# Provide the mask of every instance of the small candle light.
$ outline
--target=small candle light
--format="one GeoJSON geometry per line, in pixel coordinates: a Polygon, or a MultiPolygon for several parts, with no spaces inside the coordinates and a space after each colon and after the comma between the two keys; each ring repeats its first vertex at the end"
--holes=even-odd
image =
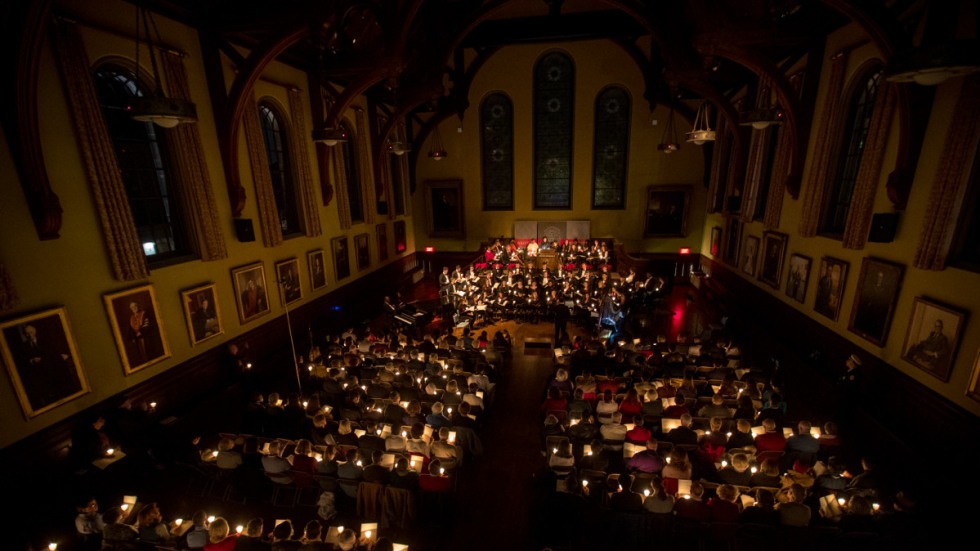
{"type": "Polygon", "coordinates": [[[49,551],[56,551],[57,547],[57,543],[51,542],[53,543],[49,543],[48,546],[49,551]]]}
{"type": "Polygon", "coordinates": [[[252,368],[252,364],[250,363],[246,363],[246,369],[250,369],[252,368]]]}
{"type": "Polygon", "coordinates": [[[445,473],[445,468],[440,467],[439,471],[440,475],[444,475],[445,473]]]}
{"type": "Polygon", "coordinates": [[[750,472],[753,474],[756,474],[758,470],[757,467],[754,466],[750,468],[750,472]]]}
{"type": "Polygon", "coordinates": [[[357,460],[356,463],[356,464],[358,467],[362,467],[363,464],[361,460],[357,460]]]}
{"type": "Polygon", "coordinates": [[[645,497],[649,497],[650,493],[650,491],[649,489],[645,489],[644,488],[643,493],[645,497]]]}
{"type": "Polygon", "coordinates": [[[588,480],[582,480],[582,485],[583,487],[587,487],[589,482],[588,480]]]}
{"type": "Polygon", "coordinates": [[[558,450],[557,448],[553,448],[552,451],[553,454],[555,454],[559,451],[558,450]]]}
{"type": "Polygon", "coordinates": [[[219,453],[218,451],[213,451],[212,453],[212,457],[217,458],[217,457],[219,453]]]}
{"type": "Polygon", "coordinates": [[[688,494],[685,494],[681,497],[684,499],[688,500],[692,497],[688,494]]]}
{"type": "Polygon", "coordinates": [[[244,526],[242,525],[237,525],[236,528],[236,533],[240,534],[243,532],[244,528],[244,526]]]}
{"type": "Polygon", "coordinates": [[[155,409],[157,406],[157,402],[152,402],[149,404],[151,409],[155,409]]]}
{"type": "Polygon", "coordinates": [[[304,408],[308,407],[308,403],[310,403],[307,401],[303,401],[302,404],[304,408]]]}
{"type": "Polygon", "coordinates": [[[837,500],[839,504],[839,505],[843,506],[846,502],[845,498],[841,497],[837,500]]]}
{"type": "Polygon", "coordinates": [[[344,527],[345,526],[341,525],[337,527],[338,534],[344,532],[344,527]]]}
{"type": "Polygon", "coordinates": [[[209,523],[213,523],[216,517],[213,515],[211,515],[207,517],[208,524],[209,523]]]}
{"type": "Polygon", "coordinates": [[[722,460],[721,463],[721,464],[723,468],[728,466],[728,462],[726,460],[722,460]]]}
{"type": "Polygon", "coordinates": [[[111,457],[112,456],[114,455],[114,448],[108,448],[106,451],[106,455],[111,457]]]}
{"type": "Polygon", "coordinates": [[[175,522],[175,526],[179,526],[178,527],[182,524],[183,520],[182,518],[178,518],[173,522],[175,522]]]}
{"type": "Polygon", "coordinates": [[[129,508],[129,504],[127,503],[123,503],[120,507],[123,512],[126,512],[129,508]]]}
{"type": "Polygon", "coordinates": [[[726,437],[730,438],[732,436],[732,432],[727,432],[726,435],[726,437]]]}
{"type": "Polygon", "coordinates": [[[372,531],[368,530],[366,530],[364,536],[366,538],[371,538],[371,535],[372,531]]]}
{"type": "Polygon", "coordinates": [[[878,503],[872,503],[873,510],[876,512],[880,510],[880,504],[878,503]]]}

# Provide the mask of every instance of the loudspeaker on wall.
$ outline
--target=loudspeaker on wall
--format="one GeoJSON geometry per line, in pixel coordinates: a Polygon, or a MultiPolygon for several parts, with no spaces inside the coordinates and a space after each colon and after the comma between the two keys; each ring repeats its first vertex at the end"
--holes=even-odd
{"type": "Polygon", "coordinates": [[[890,243],[894,240],[897,229],[898,213],[876,213],[873,216],[868,239],[869,242],[886,243],[890,243]]]}
{"type": "Polygon", "coordinates": [[[234,219],[234,223],[237,237],[240,242],[251,242],[255,241],[255,237],[253,223],[251,219],[239,218],[241,219],[234,219]]]}

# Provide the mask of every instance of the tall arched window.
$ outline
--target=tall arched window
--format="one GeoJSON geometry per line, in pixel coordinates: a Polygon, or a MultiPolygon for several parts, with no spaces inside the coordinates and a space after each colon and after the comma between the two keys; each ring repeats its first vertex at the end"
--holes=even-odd
{"type": "Polygon", "coordinates": [[[834,176],[831,180],[823,211],[821,231],[828,236],[839,237],[843,235],[868,132],[882,72],[879,66],[857,78],[849,96],[846,117],[842,126],[843,130],[834,176]]]}
{"type": "Polygon", "coordinates": [[[595,106],[595,133],[594,138],[592,208],[597,209],[615,209],[624,208],[631,113],[631,98],[624,88],[617,86],[611,86],[598,95],[595,106]]]}
{"type": "Polygon", "coordinates": [[[536,63],[534,73],[534,209],[570,209],[572,192],[573,115],[574,107],[574,64],[569,56],[560,52],[552,52],[544,56],[536,63]]]}
{"type": "Polygon", "coordinates": [[[348,195],[348,201],[351,223],[362,223],[365,219],[360,178],[358,170],[358,158],[357,154],[355,134],[351,128],[346,122],[342,122],[341,126],[347,134],[348,140],[342,143],[345,169],[346,173],[346,183],[348,195]]]}
{"type": "Polygon", "coordinates": [[[133,98],[143,96],[140,83],[134,78],[132,70],[109,62],[97,68],[95,72],[95,84],[105,120],[114,145],[120,171],[139,238],[148,261],[151,265],[169,262],[192,253],[184,225],[165,146],[166,132],[152,123],[132,121],[128,110],[133,98]]]}
{"type": "Polygon", "coordinates": [[[259,106],[259,113],[273,190],[283,236],[300,232],[296,190],[289,156],[287,134],[285,126],[285,119],[280,109],[270,101],[260,101],[259,106]]]}
{"type": "Polygon", "coordinates": [[[485,210],[512,210],[514,190],[513,135],[513,103],[507,95],[498,92],[488,95],[483,101],[480,108],[481,126],[481,150],[483,185],[483,205],[485,210]]]}

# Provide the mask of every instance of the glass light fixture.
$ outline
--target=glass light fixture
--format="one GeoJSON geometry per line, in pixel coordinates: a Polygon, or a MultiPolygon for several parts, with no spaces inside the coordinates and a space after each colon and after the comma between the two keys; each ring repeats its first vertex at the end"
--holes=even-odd
{"type": "Polygon", "coordinates": [[[671,103],[667,121],[661,141],[657,147],[658,150],[666,154],[670,154],[680,149],[680,146],[674,122],[674,113],[673,104],[671,103]]]}
{"type": "Polygon", "coordinates": [[[697,111],[693,126],[691,131],[686,133],[687,137],[687,141],[696,145],[702,145],[708,141],[714,141],[716,138],[716,132],[710,128],[709,113],[709,106],[707,101],[702,102],[697,111]]]}
{"type": "Polygon", "coordinates": [[[323,143],[328,146],[333,147],[339,143],[346,142],[348,137],[346,132],[342,128],[336,127],[325,127],[312,130],[312,138],[315,143],[323,143]]]}
{"type": "Polygon", "coordinates": [[[161,42],[158,29],[150,11],[141,5],[137,5],[136,20],[136,49],[133,74],[137,79],[140,72],[140,55],[141,43],[148,50],[154,88],[151,92],[134,98],[128,108],[131,119],[141,122],[151,122],[165,128],[173,128],[182,123],[197,122],[196,106],[191,102],[183,99],[167,97],[164,93],[155,52],[161,42]],[[156,38],[156,45],[150,32],[151,24],[156,38]]]}
{"type": "Polygon", "coordinates": [[[448,156],[448,154],[443,145],[438,127],[438,125],[436,125],[430,147],[427,156],[437,161],[441,160],[448,156]]]}

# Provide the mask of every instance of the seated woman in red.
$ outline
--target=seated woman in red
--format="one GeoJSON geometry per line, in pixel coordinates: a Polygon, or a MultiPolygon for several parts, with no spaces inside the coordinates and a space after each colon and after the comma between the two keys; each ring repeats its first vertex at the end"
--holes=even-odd
{"type": "Polygon", "coordinates": [[[218,516],[210,525],[208,539],[208,543],[204,546],[204,551],[234,551],[237,540],[237,533],[231,534],[230,527],[226,519],[218,516]]]}
{"type": "Polygon", "coordinates": [[[626,396],[622,400],[619,405],[619,411],[623,414],[623,423],[633,423],[636,418],[641,416],[642,409],[643,405],[638,396],[636,390],[631,388],[627,392],[626,396]]]}
{"type": "Polygon", "coordinates": [[[710,520],[714,522],[737,522],[741,507],[738,501],[738,492],[735,487],[729,484],[723,484],[716,489],[717,497],[709,498],[708,507],[711,513],[710,520]]]}

